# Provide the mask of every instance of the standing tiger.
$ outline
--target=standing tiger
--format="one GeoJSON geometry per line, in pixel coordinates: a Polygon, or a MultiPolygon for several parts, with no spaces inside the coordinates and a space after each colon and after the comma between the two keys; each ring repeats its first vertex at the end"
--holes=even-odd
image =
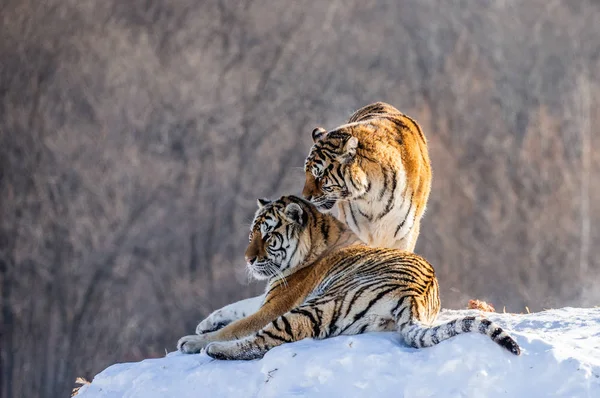
{"type": "Polygon", "coordinates": [[[323,210],[329,210],[337,203],[340,218],[367,244],[374,247],[385,247],[413,251],[419,234],[420,222],[425,210],[430,191],[432,175],[426,140],[420,127],[415,121],[387,103],[379,102],[362,107],[352,115],[347,123],[329,132],[321,128],[313,129],[312,136],[314,143],[305,162],[306,180],[302,195],[323,210]]]}
{"type": "Polygon", "coordinates": [[[398,331],[408,345],[417,348],[432,346],[461,333],[478,332],[486,335],[513,354],[520,355],[520,347],[500,326],[482,317],[466,317],[433,327],[428,326],[437,316],[440,306],[438,284],[433,267],[421,256],[397,249],[367,247],[342,223],[330,215],[321,213],[309,202],[294,196],[288,196],[272,202],[261,201],[252,225],[246,259],[249,270],[257,279],[269,279],[265,299],[258,311],[213,332],[182,337],[178,343],[178,349],[186,353],[197,353],[206,347],[207,354],[218,359],[253,359],[262,357],[272,347],[306,338],[322,339],[344,334],[357,334],[369,331],[398,331]]]}

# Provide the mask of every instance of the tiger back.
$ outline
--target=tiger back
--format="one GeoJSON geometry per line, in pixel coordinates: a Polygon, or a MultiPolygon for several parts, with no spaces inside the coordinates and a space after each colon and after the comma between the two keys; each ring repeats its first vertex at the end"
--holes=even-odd
{"type": "Polygon", "coordinates": [[[320,128],[315,129],[312,134],[314,143],[305,162],[306,179],[302,195],[323,211],[328,211],[336,204],[341,219],[368,245],[413,251],[420,231],[420,224],[430,194],[432,174],[426,139],[418,123],[389,104],[379,102],[362,107],[350,117],[348,123],[328,132],[320,128]]]}

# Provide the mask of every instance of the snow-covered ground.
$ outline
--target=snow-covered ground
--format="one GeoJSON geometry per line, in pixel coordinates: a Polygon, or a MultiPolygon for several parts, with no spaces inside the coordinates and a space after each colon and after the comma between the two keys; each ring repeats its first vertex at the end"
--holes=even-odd
{"type": "MultiPolygon", "coordinates": [[[[173,352],[163,358],[113,365],[96,376],[91,384],[81,388],[78,398],[111,397],[237,397],[414,397],[600,397],[600,308],[586,309],[564,308],[531,314],[486,314],[512,334],[521,346],[523,355],[517,357],[505,351],[485,336],[476,334],[461,335],[433,347],[419,350],[407,347],[395,333],[373,333],[355,336],[342,336],[321,341],[307,340],[280,346],[268,352],[263,359],[252,361],[217,361],[204,354],[188,355],[173,352]]],[[[439,322],[477,312],[476,311],[442,311],[439,322]]]]}

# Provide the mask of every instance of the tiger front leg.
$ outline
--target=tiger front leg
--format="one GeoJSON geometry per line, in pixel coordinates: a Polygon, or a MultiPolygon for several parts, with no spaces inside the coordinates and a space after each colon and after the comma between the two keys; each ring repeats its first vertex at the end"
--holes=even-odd
{"type": "Polygon", "coordinates": [[[220,309],[215,311],[197,325],[195,333],[201,335],[207,333],[213,332],[222,328],[233,322],[255,313],[259,310],[264,300],[264,294],[259,296],[242,300],[228,305],[220,309]]]}
{"type": "MultiPolygon", "coordinates": [[[[287,312],[294,307],[294,301],[285,296],[285,291],[282,295],[278,295],[279,299],[268,302],[264,305],[256,312],[234,322],[218,330],[198,335],[190,335],[182,337],[177,344],[177,348],[184,353],[198,353],[211,342],[217,342],[237,340],[253,334],[259,331],[271,322],[287,312]]],[[[293,292],[287,294],[293,296],[293,292]]]]}
{"type": "Polygon", "coordinates": [[[210,333],[200,335],[190,335],[184,336],[178,340],[177,345],[177,349],[182,352],[187,354],[191,354],[198,353],[209,344],[213,340],[209,338],[210,333]]]}
{"type": "Polygon", "coordinates": [[[268,311],[263,311],[259,314],[261,304],[264,300],[264,294],[256,297],[242,300],[226,306],[214,312],[197,326],[196,331],[196,335],[190,335],[184,336],[177,341],[177,348],[180,352],[191,354],[198,353],[211,342],[223,340],[231,340],[237,336],[241,337],[248,334],[239,335],[247,330],[252,331],[252,327],[258,329],[267,323],[272,318],[268,319],[268,311]]]}
{"type": "Polygon", "coordinates": [[[253,335],[239,340],[211,343],[206,348],[206,353],[215,359],[230,360],[248,360],[261,358],[269,350],[282,344],[301,340],[305,338],[317,338],[321,339],[327,337],[328,328],[323,327],[324,315],[324,308],[303,306],[295,309],[281,316],[253,335]]]}

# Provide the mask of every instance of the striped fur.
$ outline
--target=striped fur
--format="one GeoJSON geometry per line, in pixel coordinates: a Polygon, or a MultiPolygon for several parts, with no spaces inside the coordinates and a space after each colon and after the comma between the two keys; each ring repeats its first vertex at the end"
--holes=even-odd
{"type": "Polygon", "coordinates": [[[368,245],[376,247],[387,247],[413,251],[419,234],[420,222],[425,210],[431,187],[431,169],[426,140],[419,125],[412,119],[387,103],[378,102],[361,108],[351,116],[348,123],[328,132],[321,128],[315,129],[312,134],[314,144],[305,162],[306,180],[302,195],[325,212],[337,204],[340,218],[368,245]]]}
{"type": "Polygon", "coordinates": [[[311,203],[289,195],[271,203],[262,202],[254,220],[246,257],[250,271],[257,277],[269,277],[265,300],[257,312],[213,332],[183,337],[178,344],[179,350],[190,353],[198,352],[205,347],[208,355],[220,359],[252,359],[261,357],[266,351],[281,344],[308,338],[322,339],[344,334],[398,330],[408,345],[418,348],[431,346],[458,334],[469,332],[479,332],[487,335],[501,346],[518,355],[519,347],[499,326],[484,318],[465,317],[434,327],[428,327],[436,318],[440,308],[439,288],[434,269],[426,260],[416,254],[396,249],[367,247],[342,223],[330,215],[320,213],[311,203]]]}

